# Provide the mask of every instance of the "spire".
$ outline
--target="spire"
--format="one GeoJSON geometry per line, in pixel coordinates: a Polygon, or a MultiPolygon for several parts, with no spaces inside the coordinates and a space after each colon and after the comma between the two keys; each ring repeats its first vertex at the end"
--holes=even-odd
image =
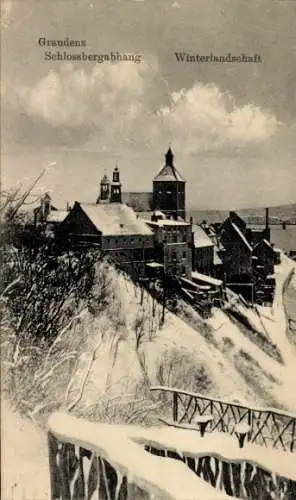
{"type": "Polygon", "coordinates": [[[98,198],[97,199],[96,203],[105,202],[109,200],[110,190],[110,182],[106,173],[106,170],[100,182],[100,194],[98,198]]]}
{"type": "Polygon", "coordinates": [[[171,167],[173,166],[173,162],[174,156],[172,152],[171,148],[170,146],[165,156],[165,162],[166,166],[170,166],[171,167]]]}
{"type": "Polygon", "coordinates": [[[111,185],[110,202],[115,202],[120,203],[122,202],[121,193],[121,188],[120,175],[119,170],[117,165],[116,165],[113,172],[113,176],[111,185]]]}
{"type": "Polygon", "coordinates": [[[113,173],[113,181],[111,182],[115,182],[119,183],[120,182],[119,171],[117,164],[116,163],[113,173]]]}
{"type": "Polygon", "coordinates": [[[104,184],[109,184],[110,182],[106,173],[105,171],[103,178],[102,176],[101,182],[100,180],[101,185],[104,184]]]}

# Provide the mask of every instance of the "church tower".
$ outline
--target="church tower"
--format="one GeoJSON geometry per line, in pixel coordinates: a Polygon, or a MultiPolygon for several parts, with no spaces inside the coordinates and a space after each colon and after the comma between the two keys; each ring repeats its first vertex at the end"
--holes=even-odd
{"type": "Polygon", "coordinates": [[[98,198],[97,199],[96,203],[107,202],[109,201],[110,191],[110,182],[106,174],[106,172],[100,182],[100,194],[98,198]]]}
{"type": "Polygon", "coordinates": [[[121,188],[120,175],[118,167],[116,166],[113,172],[113,177],[111,185],[110,199],[110,203],[122,203],[121,188]]]}
{"type": "Polygon", "coordinates": [[[165,164],[153,180],[153,210],[159,210],[165,213],[167,217],[171,217],[175,219],[182,218],[184,221],[186,216],[185,207],[185,181],[174,165],[174,156],[170,147],[165,156],[165,164]]]}

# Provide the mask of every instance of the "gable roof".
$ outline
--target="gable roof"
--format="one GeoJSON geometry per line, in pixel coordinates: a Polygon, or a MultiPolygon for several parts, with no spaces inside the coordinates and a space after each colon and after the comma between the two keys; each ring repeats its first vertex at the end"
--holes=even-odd
{"type": "Polygon", "coordinates": [[[164,165],[156,176],[154,177],[153,182],[164,181],[172,181],[176,182],[177,181],[181,182],[185,182],[185,180],[174,166],[168,165],[164,165]]]}
{"type": "Polygon", "coordinates": [[[261,239],[255,246],[254,245],[253,252],[260,248],[261,246],[265,246],[273,252],[274,252],[274,249],[270,242],[264,238],[265,239],[261,239]]]}
{"type": "Polygon", "coordinates": [[[230,227],[232,223],[236,225],[239,230],[244,233],[246,230],[246,224],[244,220],[235,212],[234,211],[230,211],[228,216],[217,229],[218,233],[221,233],[225,228],[230,227]]]}
{"type": "Polygon", "coordinates": [[[104,235],[153,235],[152,231],[142,219],[139,219],[133,209],[124,204],[119,203],[97,204],[85,204],[76,202],[75,205],[78,205],[95,227],[99,231],[104,235]]]}
{"type": "Polygon", "coordinates": [[[252,247],[251,246],[244,235],[235,223],[231,222],[231,225],[241,240],[248,249],[250,251],[252,251],[252,247]]]}
{"type": "Polygon", "coordinates": [[[192,225],[193,239],[193,243],[195,248],[212,247],[214,246],[214,244],[210,237],[209,237],[201,226],[194,224],[192,225]]]}

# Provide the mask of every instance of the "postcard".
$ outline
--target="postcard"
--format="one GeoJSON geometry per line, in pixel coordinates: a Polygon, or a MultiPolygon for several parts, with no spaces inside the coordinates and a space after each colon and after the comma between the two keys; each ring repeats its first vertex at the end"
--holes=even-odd
{"type": "Polygon", "coordinates": [[[1,0],[1,278],[0,282],[1,336],[1,497],[6,500],[85,499],[165,499],[184,500],[233,498],[291,500],[296,497],[296,231],[296,2],[292,0],[1,0]]]}

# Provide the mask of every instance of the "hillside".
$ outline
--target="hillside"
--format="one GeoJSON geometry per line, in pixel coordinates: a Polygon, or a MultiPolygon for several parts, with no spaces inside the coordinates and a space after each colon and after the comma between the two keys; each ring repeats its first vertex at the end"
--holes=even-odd
{"type": "MultiPolygon", "coordinates": [[[[289,379],[287,375],[291,361],[295,359],[295,353],[291,350],[290,358],[286,359],[287,344],[285,330],[285,318],[276,319],[276,312],[262,308],[254,312],[237,301],[230,307],[240,313],[233,317],[229,310],[215,310],[213,317],[205,321],[189,306],[180,301],[178,316],[166,311],[165,322],[161,327],[161,306],[153,301],[150,295],[136,286],[123,274],[119,274],[108,264],[99,265],[98,280],[107,279],[109,298],[104,308],[85,310],[71,326],[55,343],[43,360],[43,367],[38,357],[38,372],[33,362],[27,366],[26,373],[21,372],[15,401],[21,401],[21,408],[43,424],[49,411],[59,407],[96,419],[110,421],[137,420],[137,412],[141,413],[141,420],[149,419],[155,408],[148,389],[151,384],[164,384],[197,391],[228,399],[237,398],[250,404],[279,407],[296,410],[296,403],[285,389],[289,379]]],[[[284,258],[283,264],[276,269],[280,283],[294,265],[289,259],[284,258]]]]}
{"type": "MultiPolygon", "coordinates": [[[[15,417],[6,418],[6,422],[18,418],[16,412],[20,410],[30,418],[31,422],[21,419],[16,426],[20,436],[30,436],[36,426],[44,427],[50,412],[59,408],[90,419],[99,421],[153,424],[157,422],[157,415],[171,412],[149,390],[150,384],[169,385],[251,405],[279,407],[296,412],[296,396],[293,386],[295,378],[296,348],[287,340],[281,298],[281,290],[283,283],[295,264],[283,256],[283,264],[277,267],[277,277],[278,285],[274,309],[260,308],[257,313],[245,308],[235,296],[230,297],[231,308],[238,310],[245,322],[234,319],[228,310],[215,310],[213,317],[206,321],[181,301],[178,306],[178,316],[167,311],[164,325],[160,326],[161,306],[154,303],[150,295],[134,285],[127,277],[117,272],[108,264],[100,264],[97,271],[99,284],[106,280],[109,297],[103,308],[99,305],[83,312],[68,330],[63,331],[53,347],[42,358],[29,363],[18,373],[18,387],[5,395],[10,398],[8,414],[15,417]]],[[[16,484],[15,489],[21,494],[21,487],[25,477],[31,477],[35,461],[45,463],[46,451],[43,432],[36,430],[30,453],[36,456],[24,466],[20,454],[26,454],[26,440],[18,450],[7,447],[10,458],[20,464],[20,469],[8,477],[9,488],[16,484]]],[[[9,433],[13,432],[9,423],[9,433]]]]}

